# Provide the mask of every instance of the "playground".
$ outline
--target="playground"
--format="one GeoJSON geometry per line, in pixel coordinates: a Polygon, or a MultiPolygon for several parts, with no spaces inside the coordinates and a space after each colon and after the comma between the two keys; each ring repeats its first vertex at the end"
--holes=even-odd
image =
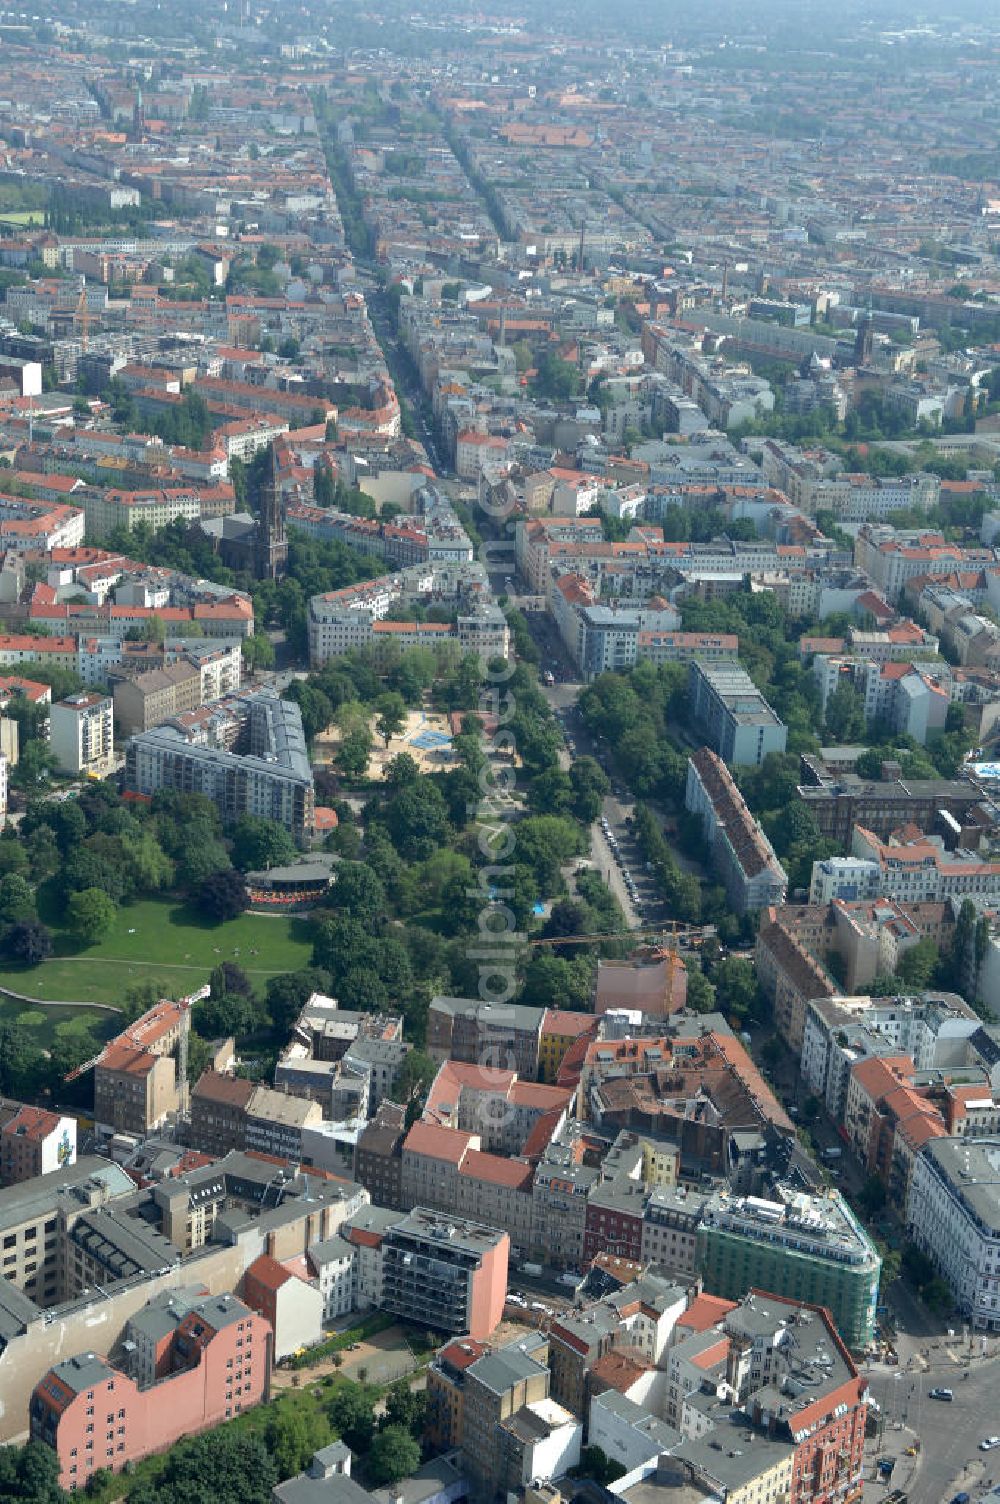
{"type": "MultiPolygon", "coordinates": [[[[387,747],[375,728],[376,715],[372,715],[370,724],[374,743],[366,775],[372,782],[384,779],[386,766],[400,753],[408,753],[417,764],[421,773],[439,772],[454,766],[456,761],[452,746],[452,734],[446,714],[416,708],[408,712],[406,725],[400,733],[392,737],[387,747]]],[[[318,760],[334,761],[341,738],[341,731],[332,724],[314,740],[318,760]]]]}

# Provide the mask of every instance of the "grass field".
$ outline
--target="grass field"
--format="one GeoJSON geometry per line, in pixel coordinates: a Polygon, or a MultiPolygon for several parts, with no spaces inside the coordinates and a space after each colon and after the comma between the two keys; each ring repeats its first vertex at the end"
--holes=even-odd
{"type": "MultiPolygon", "coordinates": [[[[54,957],[36,967],[0,969],[0,985],[38,1000],[121,1004],[128,989],[140,982],[155,981],[164,995],[177,997],[191,992],[207,981],[211,969],[225,959],[237,961],[258,986],[275,974],[308,966],[311,953],[306,921],[286,915],[272,917],[246,914],[220,925],[206,921],[193,908],[166,899],[141,901],[121,908],[113,931],[103,942],[80,951],[66,933],[54,933],[54,957]]],[[[15,1016],[25,1022],[24,1005],[0,1000],[0,1016],[15,1016]]],[[[36,1010],[46,1018],[51,1010],[36,1010]]]]}
{"type": "Polygon", "coordinates": [[[30,211],[0,211],[0,224],[23,226],[38,226],[44,224],[44,212],[39,210],[30,211]]]}

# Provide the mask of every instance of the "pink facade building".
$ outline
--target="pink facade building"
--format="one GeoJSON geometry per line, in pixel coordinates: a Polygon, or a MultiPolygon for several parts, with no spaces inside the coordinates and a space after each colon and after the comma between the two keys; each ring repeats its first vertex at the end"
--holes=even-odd
{"type": "Polygon", "coordinates": [[[120,1471],[124,1464],[165,1449],[181,1438],[221,1423],[267,1397],[271,1359],[270,1324],[229,1294],[172,1302],[157,1301],[135,1319],[138,1337],[155,1327],[152,1362],[145,1362],[141,1341],[135,1345],[137,1378],[112,1367],[104,1358],[89,1352],[66,1360],[49,1369],[33,1391],[30,1404],[30,1437],[51,1446],[59,1455],[61,1487],[71,1492],[81,1488],[98,1468],[120,1471]]]}

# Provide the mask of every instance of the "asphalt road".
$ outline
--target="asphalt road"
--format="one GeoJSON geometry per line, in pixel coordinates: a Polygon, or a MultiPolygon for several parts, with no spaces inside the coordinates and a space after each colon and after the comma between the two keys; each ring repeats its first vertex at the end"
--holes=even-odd
{"type": "Polygon", "coordinates": [[[1000,1406],[997,1402],[997,1387],[1000,1382],[1000,1358],[971,1367],[967,1381],[959,1377],[962,1370],[940,1369],[922,1374],[873,1372],[869,1377],[872,1394],[882,1407],[887,1431],[900,1422],[921,1439],[921,1453],[917,1469],[906,1489],[910,1504],[947,1504],[958,1491],[967,1490],[975,1500],[986,1486],[1000,1482],[1000,1448],[986,1453],[979,1451],[979,1442],[987,1435],[1000,1432],[1000,1406]],[[927,1392],[936,1385],[952,1388],[955,1397],[952,1403],[930,1400],[927,1392]]]}

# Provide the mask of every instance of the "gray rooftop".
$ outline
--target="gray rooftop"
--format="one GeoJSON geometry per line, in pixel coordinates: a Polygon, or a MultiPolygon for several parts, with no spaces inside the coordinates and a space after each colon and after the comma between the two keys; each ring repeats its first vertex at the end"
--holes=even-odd
{"type": "Polygon", "coordinates": [[[533,1357],[527,1348],[516,1341],[492,1353],[487,1354],[471,1365],[467,1371],[468,1377],[497,1394],[503,1394],[519,1382],[546,1372],[546,1366],[533,1357]]]}
{"type": "Polygon", "coordinates": [[[462,1477],[458,1463],[458,1453],[452,1453],[435,1457],[419,1468],[417,1472],[389,1487],[373,1490],[370,1497],[378,1504],[394,1504],[400,1497],[404,1504],[422,1504],[449,1489],[453,1489],[462,1477]]]}
{"type": "Polygon", "coordinates": [[[353,1253],[351,1245],[339,1236],[335,1235],[329,1238],[318,1241],[309,1245],[307,1252],[309,1259],[317,1269],[327,1264],[351,1257],[353,1253]]]}
{"type": "Polygon", "coordinates": [[[924,1146],[923,1153],[950,1185],[953,1192],[994,1238],[1000,1235],[1000,1136],[970,1140],[963,1137],[943,1137],[932,1139],[924,1146]]]}
{"type": "Polygon", "coordinates": [[[105,1360],[92,1353],[84,1353],[65,1360],[54,1366],[53,1373],[64,1384],[76,1393],[86,1390],[104,1382],[111,1377],[117,1377],[116,1373],[105,1360]]]}
{"type": "Polygon", "coordinates": [[[69,1238],[105,1269],[113,1279],[126,1279],[138,1274],[153,1275],[164,1271],[180,1261],[181,1251],[168,1239],[138,1218],[125,1215],[108,1208],[99,1208],[80,1217],[71,1229],[69,1238]]]}
{"type": "Polygon", "coordinates": [[[0,1189],[0,1230],[4,1230],[45,1215],[50,1208],[54,1210],[58,1197],[65,1193],[85,1204],[131,1194],[135,1191],[135,1184],[121,1167],[105,1159],[94,1156],[83,1156],[76,1164],[0,1189]]]}
{"type": "Polygon", "coordinates": [[[342,1473],[333,1472],[329,1477],[316,1478],[304,1473],[273,1488],[272,1497],[276,1504],[372,1504],[372,1496],[350,1477],[342,1473]]]}
{"type": "Polygon", "coordinates": [[[685,1439],[678,1444],[674,1455],[689,1463],[700,1478],[711,1486],[716,1485],[727,1493],[737,1491],[765,1472],[794,1457],[795,1448],[791,1443],[769,1439],[757,1432],[751,1433],[735,1421],[731,1424],[731,1435],[719,1434],[722,1427],[717,1427],[708,1435],[696,1441],[685,1439]]]}

